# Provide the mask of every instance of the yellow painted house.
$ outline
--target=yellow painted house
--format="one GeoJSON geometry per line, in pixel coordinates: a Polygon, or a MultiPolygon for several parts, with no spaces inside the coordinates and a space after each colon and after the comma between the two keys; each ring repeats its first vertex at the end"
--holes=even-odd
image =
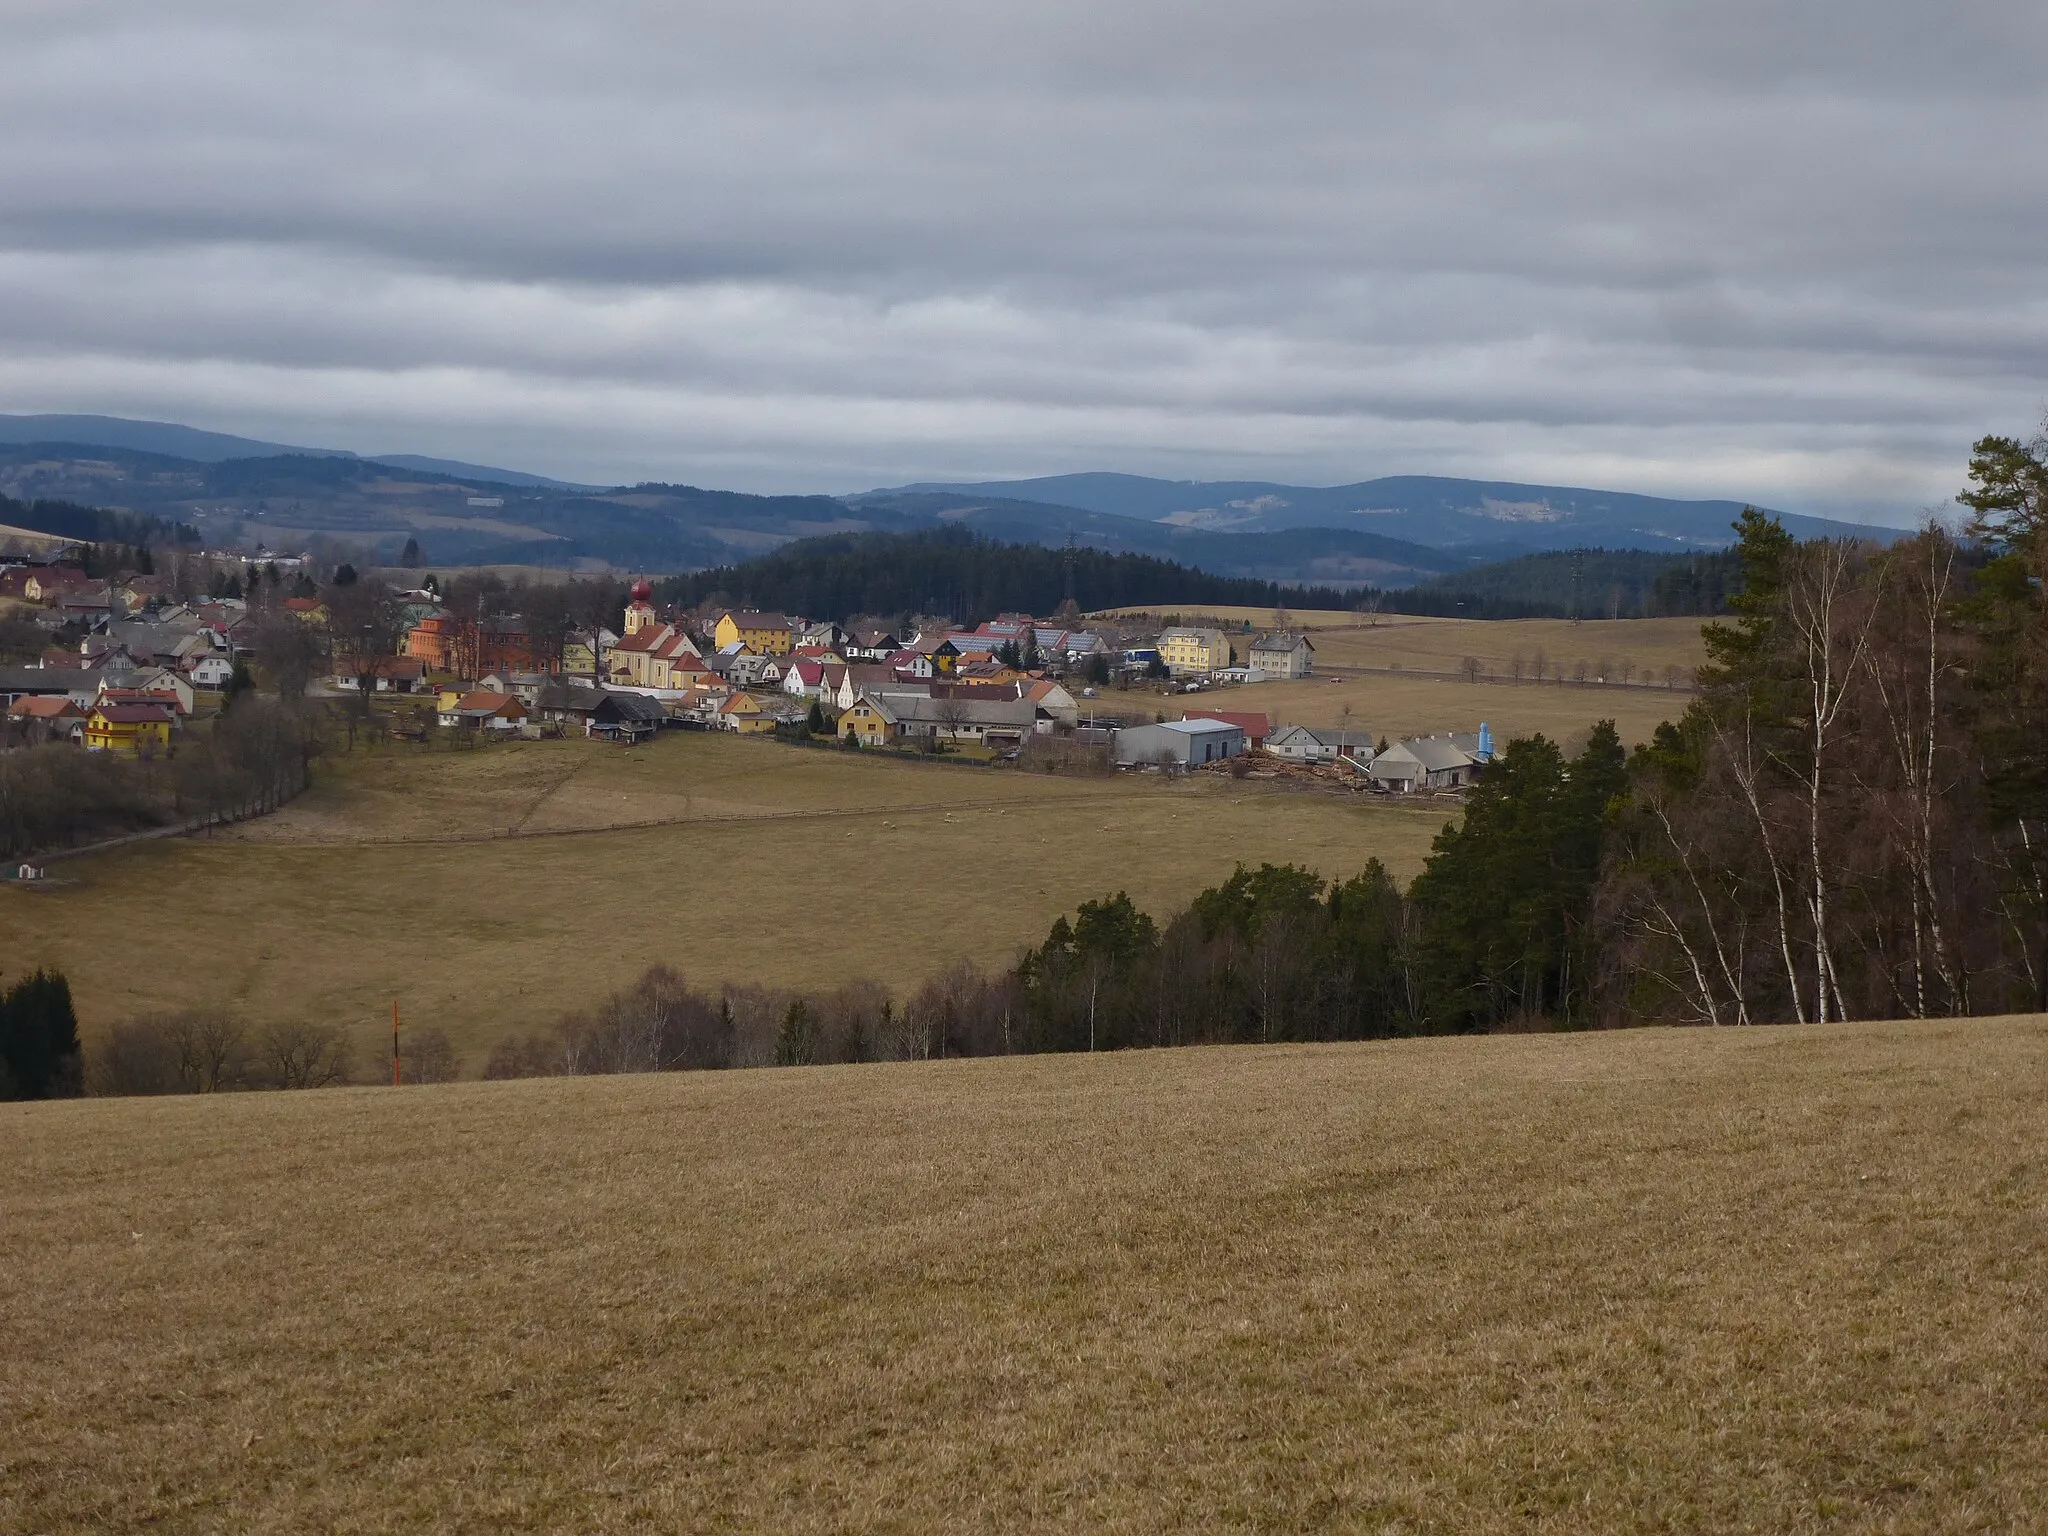
{"type": "Polygon", "coordinates": [[[168,749],[170,742],[173,712],[165,704],[103,703],[95,706],[87,716],[83,738],[86,750],[116,752],[133,755],[168,749]]]}
{"type": "Polygon", "coordinates": [[[1159,635],[1158,649],[1161,660],[1174,675],[1205,674],[1231,666],[1233,658],[1231,645],[1218,628],[1168,628],[1159,635]]]}
{"type": "Polygon", "coordinates": [[[838,722],[840,736],[854,739],[860,746],[883,746],[896,739],[900,729],[897,717],[879,701],[863,693],[841,715],[838,722]]]}
{"type": "Polygon", "coordinates": [[[760,655],[780,656],[789,654],[793,647],[794,627],[786,615],[774,612],[728,611],[719,617],[714,633],[716,647],[721,650],[738,642],[760,655]]]}
{"type": "Polygon", "coordinates": [[[720,721],[725,728],[743,734],[760,734],[772,732],[776,727],[776,719],[764,711],[756,700],[745,692],[732,694],[719,708],[720,721]]]}

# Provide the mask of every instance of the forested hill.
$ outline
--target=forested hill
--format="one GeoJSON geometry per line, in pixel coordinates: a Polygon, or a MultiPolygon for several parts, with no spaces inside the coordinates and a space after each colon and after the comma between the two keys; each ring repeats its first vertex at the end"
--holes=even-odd
{"type": "Polygon", "coordinates": [[[196,528],[141,513],[83,506],[67,501],[37,499],[22,501],[0,494],[0,525],[85,542],[146,546],[173,543],[196,544],[200,540],[196,528]]]}
{"type": "Polygon", "coordinates": [[[676,577],[662,584],[663,600],[691,605],[713,600],[835,618],[853,614],[945,613],[962,622],[977,622],[1004,611],[1051,612],[1070,596],[1085,611],[1127,606],[1197,605],[1345,609],[1370,599],[1404,611],[1490,617],[1544,616],[1552,610],[1504,598],[1477,602],[1437,595],[1408,602],[1409,593],[1391,595],[1221,576],[1153,556],[994,542],[955,527],[903,533],[839,535],[797,541],[751,561],[676,577]]]}
{"type": "Polygon", "coordinates": [[[1450,597],[1487,602],[1510,600],[1544,608],[1558,616],[1581,618],[1623,618],[1669,616],[1712,616],[1725,613],[1727,596],[1741,584],[1740,556],[1732,550],[1689,555],[1590,548],[1527,555],[1436,577],[1400,595],[1386,606],[1408,612],[1408,602],[1450,597]]]}

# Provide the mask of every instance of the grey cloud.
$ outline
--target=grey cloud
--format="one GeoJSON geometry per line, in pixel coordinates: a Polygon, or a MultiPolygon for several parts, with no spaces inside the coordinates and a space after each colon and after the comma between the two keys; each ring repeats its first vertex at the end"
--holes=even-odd
{"type": "Polygon", "coordinates": [[[590,5],[536,12],[480,5],[143,5],[137,2],[10,10],[0,27],[13,67],[0,121],[0,409],[122,409],[232,429],[514,461],[544,471],[851,489],[869,478],[1102,467],[1335,479],[1412,469],[1519,474],[1906,514],[1952,487],[1969,437],[2029,425],[2048,390],[2048,211],[2038,163],[2048,12],[2023,4],[1440,5],[1151,3],[590,5]]]}

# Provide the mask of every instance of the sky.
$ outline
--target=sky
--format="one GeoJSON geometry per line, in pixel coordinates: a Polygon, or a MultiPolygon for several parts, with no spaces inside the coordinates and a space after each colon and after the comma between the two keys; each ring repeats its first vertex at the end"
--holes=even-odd
{"type": "Polygon", "coordinates": [[[1442,0],[1427,6],[1371,0],[870,0],[581,0],[576,4],[0,0],[0,412],[107,412],[332,448],[434,454],[604,483],[657,479],[762,491],[848,491],[918,479],[996,478],[1087,470],[1332,484],[1396,473],[1448,474],[1754,500],[1785,509],[1906,522],[1953,495],[1977,435],[2032,433],[2048,407],[2048,12],[2038,1],[1442,0]]]}

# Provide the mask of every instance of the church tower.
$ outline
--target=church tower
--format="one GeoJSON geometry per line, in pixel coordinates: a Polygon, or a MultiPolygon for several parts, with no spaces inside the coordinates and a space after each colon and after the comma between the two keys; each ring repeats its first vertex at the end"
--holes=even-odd
{"type": "Polygon", "coordinates": [[[643,577],[635,582],[631,589],[630,600],[624,614],[625,634],[630,637],[656,625],[657,617],[651,602],[651,584],[643,577]]]}

